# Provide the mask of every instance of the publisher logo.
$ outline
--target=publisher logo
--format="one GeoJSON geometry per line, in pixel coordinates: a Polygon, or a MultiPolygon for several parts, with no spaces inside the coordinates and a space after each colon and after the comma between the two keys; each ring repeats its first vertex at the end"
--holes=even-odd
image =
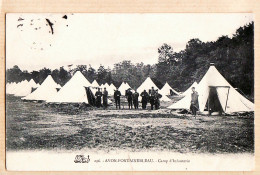
{"type": "Polygon", "coordinates": [[[89,155],[88,154],[87,158],[83,155],[76,155],[74,162],[77,163],[89,163],[90,161],[89,155]]]}

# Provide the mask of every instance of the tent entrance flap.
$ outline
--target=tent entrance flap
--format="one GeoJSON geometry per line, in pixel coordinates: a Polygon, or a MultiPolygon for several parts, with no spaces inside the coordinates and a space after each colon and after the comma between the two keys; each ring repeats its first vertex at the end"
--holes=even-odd
{"type": "Polygon", "coordinates": [[[219,112],[221,114],[223,114],[221,113],[225,111],[224,110],[223,105],[222,105],[220,100],[219,97],[217,90],[217,87],[214,87],[210,86],[209,89],[209,94],[206,105],[205,110],[206,111],[210,112],[208,113],[210,114],[214,112],[219,112]]]}
{"type": "Polygon", "coordinates": [[[218,97],[220,101],[222,107],[225,113],[226,113],[227,109],[228,108],[229,108],[228,102],[229,102],[230,86],[220,86],[216,88],[218,96],[218,97]]]}
{"type": "Polygon", "coordinates": [[[85,87],[87,97],[89,105],[94,106],[95,106],[95,97],[90,88],[89,87],[85,87]]]}

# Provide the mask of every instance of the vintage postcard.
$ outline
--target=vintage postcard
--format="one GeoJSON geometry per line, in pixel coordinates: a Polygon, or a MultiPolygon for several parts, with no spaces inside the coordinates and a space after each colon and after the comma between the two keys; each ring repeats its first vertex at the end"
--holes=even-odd
{"type": "Polygon", "coordinates": [[[12,171],[253,171],[255,164],[255,146],[254,63],[254,15],[249,13],[52,13],[6,13],[6,90],[5,94],[6,116],[6,169],[12,171]]]}

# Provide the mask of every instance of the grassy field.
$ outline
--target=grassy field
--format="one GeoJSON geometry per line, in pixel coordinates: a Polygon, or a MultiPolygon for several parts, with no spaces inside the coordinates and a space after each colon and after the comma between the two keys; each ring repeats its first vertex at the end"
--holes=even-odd
{"type": "Polygon", "coordinates": [[[45,105],[44,103],[26,102],[21,101],[18,97],[6,96],[6,142],[7,150],[25,150],[38,149],[51,150],[56,149],[60,150],[101,149],[107,151],[121,149],[126,149],[130,151],[147,150],[170,150],[174,152],[188,153],[233,153],[254,152],[254,116],[250,115],[244,116],[199,116],[195,119],[190,115],[173,114],[164,107],[169,104],[162,104],[163,108],[157,111],[143,110],[116,110],[113,105],[106,110],[102,109],[82,108],[71,106],[64,106],[56,107],[45,105]]]}

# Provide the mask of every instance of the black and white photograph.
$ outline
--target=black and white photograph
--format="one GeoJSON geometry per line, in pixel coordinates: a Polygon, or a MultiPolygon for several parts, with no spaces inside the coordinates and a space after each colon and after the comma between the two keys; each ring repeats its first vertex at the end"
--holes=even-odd
{"type": "Polygon", "coordinates": [[[250,13],[6,13],[6,87],[5,91],[6,115],[6,170],[23,171],[250,171],[254,169],[255,142],[254,111],[254,15],[250,13]]]}

